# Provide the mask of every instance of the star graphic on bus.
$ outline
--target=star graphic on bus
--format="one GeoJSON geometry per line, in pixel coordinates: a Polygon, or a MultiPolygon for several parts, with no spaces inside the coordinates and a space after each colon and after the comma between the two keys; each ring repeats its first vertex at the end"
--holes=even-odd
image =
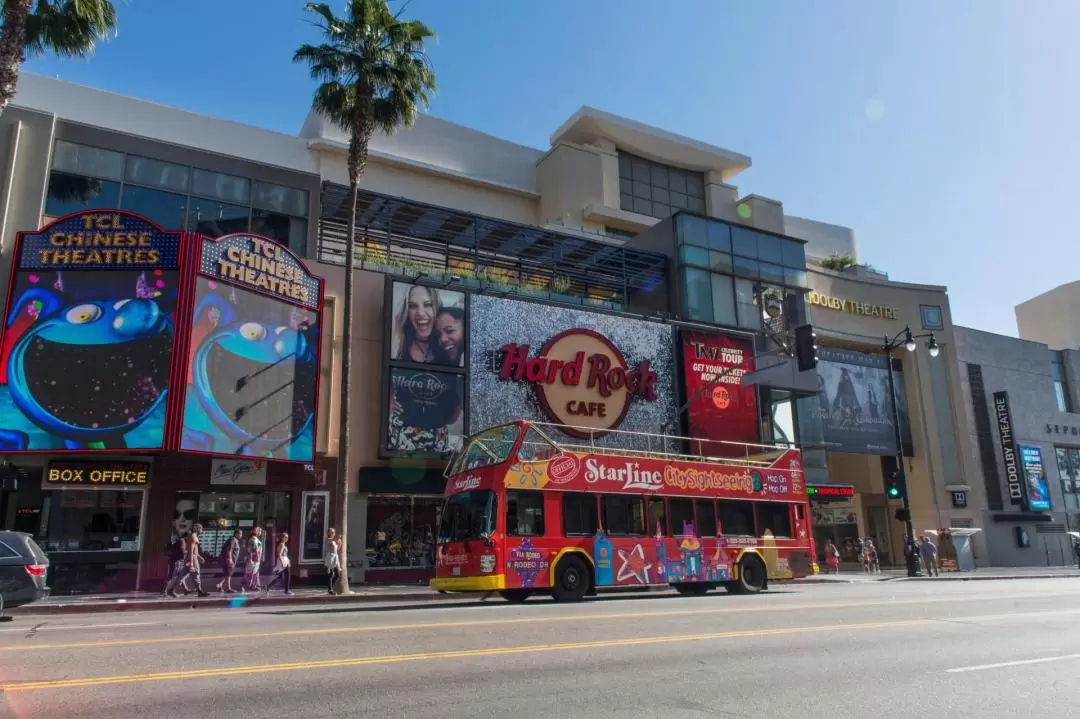
{"type": "Polygon", "coordinates": [[[648,584],[648,572],[652,567],[652,563],[647,563],[642,546],[638,543],[629,553],[620,548],[617,553],[622,563],[618,571],[616,579],[619,582],[633,578],[639,583],[648,584]]]}

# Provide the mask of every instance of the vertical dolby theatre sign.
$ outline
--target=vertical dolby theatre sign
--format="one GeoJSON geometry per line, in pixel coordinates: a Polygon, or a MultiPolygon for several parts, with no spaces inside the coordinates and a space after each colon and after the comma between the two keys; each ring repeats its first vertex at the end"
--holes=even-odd
{"type": "Polygon", "coordinates": [[[1018,466],[1013,425],[1007,392],[1001,391],[993,393],[995,417],[998,429],[1008,490],[1011,504],[1023,506],[1024,502],[1024,494],[1022,480],[1018,466]]]}

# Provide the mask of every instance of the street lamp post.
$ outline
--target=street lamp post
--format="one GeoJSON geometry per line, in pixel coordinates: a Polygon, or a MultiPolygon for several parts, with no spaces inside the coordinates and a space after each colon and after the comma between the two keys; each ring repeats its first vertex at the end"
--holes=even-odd
{"type": "MultiPolygon", "coordinates": [[[[940,351],[934,333],[913,336],[910,327],[906,327],[891,339],[885,334],[882,348],[886,356],[887,365],[888,387],[893,410],[894,434],[896,445],[897,475],[898,485],[903,488],[902,497],[902,504],[905,515],[905,549],[914,543],[914,535],[904,461],[902,435],[895,383],[893,375],[892,356],[893,351],[901,347],[912,353],[917,347],[916,339],[929,338],[926,347],[931,358],[936,358],[940,351]]],[[[914,552],[905,551],[907,575],[911,577],[917,576],[917,570],[914,552]]]]}

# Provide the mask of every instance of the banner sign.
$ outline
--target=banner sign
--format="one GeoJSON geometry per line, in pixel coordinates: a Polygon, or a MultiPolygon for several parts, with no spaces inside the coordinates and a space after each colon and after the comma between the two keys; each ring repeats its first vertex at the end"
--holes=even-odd
{"type": "Polygon", "coordinates": [[[1025,506],[1025,498],[1023,485],[1017,460],[1013,425],[1007,392],[1001,391],[993,393],[995,417],[999,435],[1007,486],[1011,505],[1025,506]]]}
{"type": "MultiPolygon", "coordinates": [[[[724,335],[695,332],[682,332],[682,350],[685,397],[689,403],[687,410],[689,436],[696,439],[756,444],[760,442],[760,421],[758,411],[756,386],[742,386],[742,376],[753,369],[753,346],[749,340],[724,335]]],[[[727,446],[723,444],[704,442],[699,451],[710,456],[745,455],[745,448],[727,446]]]]}
{"type": "Polygon", "coordinates": [[[1019,453],[1024,479],[1024,486],[1028,508],[1032,511],[1050,511],[1051,507],[1049,488],[1041,453],[1039,447],[1019,446],[1019,453]]]}
{"type": "MultiPolygon", "coordinates": [[[[889,370],[885,356],[845,350],[822,348],[818,350],[819,413],[826,448],[832,451],[879,455],[894,455],[898,453],[893,409],[889,389],[889,370]]],[[[893,376],[904,444],[910,444],[910,430],[903,373],[893,370],[893,376]]]]}

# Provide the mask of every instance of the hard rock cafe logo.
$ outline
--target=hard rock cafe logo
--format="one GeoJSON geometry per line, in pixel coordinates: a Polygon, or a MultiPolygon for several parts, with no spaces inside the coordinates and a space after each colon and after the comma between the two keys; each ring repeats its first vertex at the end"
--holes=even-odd
{"type": "Polygon", "coordinates": [[[526,344],[507,344],[500,349],[501,363],[499,374],[501,380],[532,383],[544,413],[554,422],[580,428],[566,432],[578,437],[600,436],[620,424],[635,397],[650,401],[656,401],[656,375],[647,359],[632,369],[618,348],[605,337],[591,330],[573,329],[560,333],[548,341],[537,356],[529,357],[530,346],[526,344]]]}

